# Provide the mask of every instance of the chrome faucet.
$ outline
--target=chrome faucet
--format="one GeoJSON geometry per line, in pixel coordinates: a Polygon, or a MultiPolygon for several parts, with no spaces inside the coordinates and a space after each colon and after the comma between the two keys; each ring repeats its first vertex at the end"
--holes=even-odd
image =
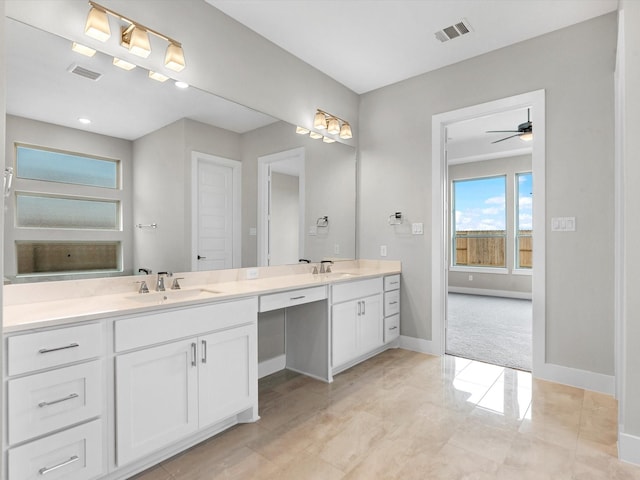
{"type": "Polygon", "coordinates": [[[318,273],[331,273],[331,269],[330,265],[334,263],[333,261],[329,260],[322,260],[320,263],[320,272],[318,273]]]}
{"type": "Polygon", "coordinates": [[[156,291],[161,292],[165,291],[164,278],[163,274],[168,276],[168,272],[158,272],[157,277],[156,287],[156,291]]]}
{"type": "Polygon", "coordinates": [[[179,283],[179,280],[183,280],[185,278],[183,277],[178,277],[173,280],[171,287],[172,290],[177,290],[181,289],[181,287],[179,283]]]}
{"type": "Polygon", "coordinates": [[[149,291],[146,281],[137,281],[139,282],[134,282],[140,284],[140,286],[138,292],[140,294],[150,293],[149,292],[149,291]]]}

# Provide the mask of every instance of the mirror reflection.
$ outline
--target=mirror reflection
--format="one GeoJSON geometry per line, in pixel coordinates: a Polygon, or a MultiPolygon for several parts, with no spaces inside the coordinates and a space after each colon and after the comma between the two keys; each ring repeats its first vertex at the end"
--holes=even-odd
{"type": "Polygon", "coordinates": [[[244,267],[297,262],[301,257],[315,261],[355,257],[355,204],[356,164],[354,148],[338,143],[328,144],[295,134],[295,126],[190,86],[179,89],[171,79],[161,82],[149,78],[149,71],[139,67],[127,70],[115,66],[113,57],[98,52],[90,58],[71,50],[72,42],[8,18],[6,23],[7,65],[7,120],[5,167],[14,170],[10,190],[5,180],[5,278],[13,282],[85,278],[98,275],[131,275],[142,269],[157,271],[185,271],[244,267]],[[94,165],[114,167],[116,188],[56,176],[55,169],[74,171],[73,178],[91,177],[94,165]],[[17,151],[27,152],[41,160],[19,159],[17,151]],[[97,216],[106,216],[104,221],[96,222],[97,216]]]}

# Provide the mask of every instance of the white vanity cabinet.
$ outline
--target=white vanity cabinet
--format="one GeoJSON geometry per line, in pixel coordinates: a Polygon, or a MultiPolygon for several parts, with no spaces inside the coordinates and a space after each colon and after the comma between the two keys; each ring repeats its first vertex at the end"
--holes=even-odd
{"type": "Polygon", "coordinates": [[[8,480],[31,480],[37,478],[74,480],[88,480],[98,477],[104,472],[103,451],[103,420],[105,380],[103,364],[103,326],[99,322],[69,327],[41,330],[11,335],[6,338],[8,379],[6,383],[6,437],[8,442],[7,463],[8,480]]]}
{"type": "Polygon", "coordinates": [[[383,345],[383,309],[382,305],[383,295],[383,288],[382,277],[337,284],[332,286],[332,314],[331,329],[332,365],[335,373],[336,368],[349,363],[372,352],[383,345]]]}
{"type": "Polygon", "coordinates": [[[384,342],[387,343],[394,341],[399,337],[400,323],[400,275],[397,274],[384,277],[384,342]]]}
{"type": "Polygon", "coordinates": [[[115,336],[116,350],[134,348],[138,350],[117,355],[115,368],[116,380],[116,459],[118,466],[125,465],[199,431],[247,410],[253,409],[252,416],[257,416],[257,300],[253,298],[186,309],[176,309],[152,315],[130,318],[115,322],[115,336]]]}

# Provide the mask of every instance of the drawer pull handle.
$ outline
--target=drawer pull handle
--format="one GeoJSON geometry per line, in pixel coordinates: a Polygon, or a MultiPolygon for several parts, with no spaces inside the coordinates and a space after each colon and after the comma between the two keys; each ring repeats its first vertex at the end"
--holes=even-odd
{"type": "Polygon", "coordinates": [[[397,326],[392,326],[394,327],[389,328],[389,330],[394,330],[398,328],[397,326]]]}
{"type": "Polygon", "coordinates": [[[393,305],[398,304],[398,301],[393,301],[388,303],[390,304],[388,305],[393,305]]]}
{"type": "Polygon", "coordinates": [[[192,356],[191,363],[192,367],[196,367],[197,366],[196,355],[196,350],[197,346],[195,342],[191,343],[191,352],[192,356]]]}
{"type": "Polygon", "coordinates": [[[79,347],[79,343],[72,343],[66,346],[48,349],[40,349],[39,352],[41,354],[49,353],[62,350],[79,347]]]}
{"type": "Polygon", "coordinates": [[[50,401],[43,401],[38,404],[38,407],[42,408],[45,407],[56,404],[60,403],[80,397],[77,393],[73,393],[67,396],[56,400],[50,401]]]}
{"type": "Polygon", "coordinates": [[[400,282],[396,281],[392,281],[388,283],[391,285],[396,285],[400,282]]]}
{"type": "Polygon", "coordinates": [[[63,467],[71,464],[79,460],[79,456],[75,455],[74,455],[67,460],[57,465],[50,467],[44,467],[39,470],[39,475],[44,475],[51,472],[63,467]]]}
{"type": "Polygon", "coordinates": [[[301,296],[291,297],[290,300],[298,300],[303,299],[307,296],[303,295],[301,296]]]}
{"type": "Polygon", "coordinates": [[[202,347],[203,351],[202,358],[202,362],[203,364],[207,363],[207,344],[206,340],[202,340],[202,347]]]}

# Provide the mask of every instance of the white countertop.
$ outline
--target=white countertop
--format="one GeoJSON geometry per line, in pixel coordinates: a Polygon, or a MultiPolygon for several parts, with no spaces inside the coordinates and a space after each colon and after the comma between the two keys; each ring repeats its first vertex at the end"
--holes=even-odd
{"type": "Polygon", "coordinates": [[[9,285],[4,286],[5,304],[3,308],[3,332],[10,333],[32,329],[62,325],[117,316],[151,312],[169,308],[210,303],[316,286],[325,285],[400,273],[400,262],[360,260],[342,263],[329,274],[310,274],[308,266],[295,266],[300,273],[292,273],[292,268],[266,267],[258,269],[259,279],[230,280],[230,278],[246,278],[246,268],[214,275],[199,271],[175,274],[181,278],[182,290],[170,290],[168,281],[166,292],[154,292],[152,280],[155,275],[69,282],[55,282],[9,285]],[[138,294],[134,281],[146,279],[151,290],[150,294],[138,294]],[[105,288],[100,288],[101,281],[105,288]]]}

